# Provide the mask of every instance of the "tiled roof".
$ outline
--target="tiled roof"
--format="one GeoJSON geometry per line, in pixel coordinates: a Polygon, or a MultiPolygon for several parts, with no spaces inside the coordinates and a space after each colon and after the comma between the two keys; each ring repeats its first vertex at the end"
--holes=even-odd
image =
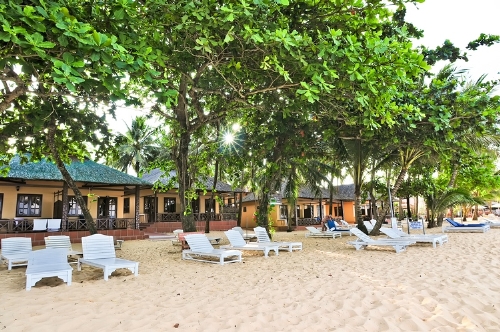
{"type": "MultiPolygon", "coordinates": [[[[76,159],[69,164],[65,164],[68,171],[74,181],[78,182],[123,185],[149,185],[149,183],[138,178],[124,173],[112,168],[87,159],[82,162],[76,159]]],[[[54,163],[43,159],[37,162],[33,162],[21,163],[21,158],[17,155],[9,163],[10,168],[8,174],[3,178],[30,180],[63,181],[63,178],[59,170],[54,163]]]]}
{"type": "MultiPolygon", "coordinates": [[[[146,181],[152,185],[158,181],[165,185],[169,183],[171,179],[176,177],[176,171],[171,171],[167,174],[163,171],[159,169],[153,169],[153,170],[143,175],[142,180],[146,181]]],[[[230,185],[226,183],[221,181],[217,181],[216,190],[219,192],[242,192],[242,190],[238,188],[234,189],[230,185]]],[[[198,188],[201,189],[205,189],[210,190],[213,188],[214,178],[212,177],[208,177],[204,179],[200,177],[200,181],[204,184],[205,188],[198,188]]],[[[178,182],[174,180],[173,184],[174,188],[178,188],[178,182]]]]}
{"type": "MultiPolygon", "coordinates": [[[[334,186],[333,200],[348,201],[355,201],[354,188],[354,184],[349,184],[347,185],[334,186]]],[[[315,197],[314,192],[308,187],[304,186],[299,189],[299,193],[298,198],[309,199],[317,199],[320,197],[315,197]]],[[[254,201],[256,196],[252,193],[251,193],[243,198],[243,202],[254,201]]],[[[328,189],[322,189],[322,199],[329,199],[330,194],[328,189]]],[[[279,199],[283,199],[283,188],[282,191],[274,196],[279,199]]]]}

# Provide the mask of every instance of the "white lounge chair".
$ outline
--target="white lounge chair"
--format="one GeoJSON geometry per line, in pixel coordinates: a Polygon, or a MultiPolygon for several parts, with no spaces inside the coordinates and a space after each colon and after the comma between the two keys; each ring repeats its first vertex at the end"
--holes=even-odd
{"type": "Polygon", "coordinates": [[[314,227],[310,226],[308,226],[305,228],[309,231],[305,233],[305,237],[317,237],[330,238],[334,238],[341,237],[342,236],[341,232],[329,231],[323,232],[314,227]]]}
{"type": "Polygon", "coordinates": [[[341,219],[340,222],[340,226],[344,228],[351,229],[351,228],[355,228],[358,226],[351,224],[350,224],[344,220],[341,219]]]}
{"type": "Polygon", "coordinates": [[[248,233],[244,231],[241,227],[237,226],[238,227],[233,227],[232,230],[238,231],[242,236],[245,239],[243,240],[249,241],[253,239],[256,239],[256,237],[255,233],[248,233]]]}
{"type": "MultiPolygon", "coordinates": [[[[72,245],[69,236],[61,235],[57,235],[59,236],[48,236],[44,238],[45,240],[45,244],[46,248],[62,248],[66,250],[67,252],[67,256],[76,256],[84,254],[80,251],[76,251],[72,249],[72,245]]],[[[68,263],[72,264],[76,264],[79,262],[77,261],[71,261],[68,263]]]]}
{"type": "Polygon", "coordinates": [[[26,272],[26,290],[29,291],[40,279],[47,277],[57,277],[61,279],[69,285],[71,285],[72,279],[72,270],[73,270],[67,261],[67,253],[65,249],[59,248],[48,248],[30,252],[26,272]]]}
{"type": "Polygon", "coordinates": [[[500,228],[500,222],[498,221],[490,220],[492,219],[483,218],[485,224],[489,225],[491,229],[492,228],[500,228]]]}
{"type": "Polygon", "coordinates": [[[182,252],[182,259],[187,260],[192,260],[204,262],[220,264],[240,262],[242,261],[242,252],[238,250],[218,249],[214,249],[208,238],[203,234],[189,234],[184,237],[191,249],[184,249],[182,252]],[[218,261],[210,260],[204,257],[214,257],[219,259],[218,261]],[[229,258],[231,257],[235,257],[235,259],[230,259],[225,262],[225,258],[229,258]]]}
{"type": "Polygon", "coordinates": [[[47,219],[47,231],[52,232],[59,231],[61,228],[61,219],[47,219]]]}
{"type": "Polygon", "coordinates": [[[280,249],[285,249],[290,252],[294,250],[302,250],[302,242],[285,242],[271,241],[271,240],[268,235],[266,229],[262,227],[255,227],[254,230],[257,237],[257,242],[260,243],[266,243],[279,244],[280,249]]]}
{"type": "Polygon", "coordinates": [[[365,248],[369,245],[380,246],[389,246],[393,247],[396,251],[398,253],[406,250],[407,246],[417,243],[413,240],[404,240],[382,239],[378,239],[376,240],[371,238],[360,230],[354,227],[351,231],[358,238],[356,241],[348,242],[348,244],[353,245],[357,250],[361,250],[365,248]]]}
{"type": "Polygon", "coordinates": [[[457,222],[452,219],[448,218],[445,218],[446,221],[452,225],[450,226],[444,226],[443,224],[443,232],[478,232],[482,233],[490,230],[490,225],[488,224],[464,224],[457,222]]]}
{"type": "Polygon", "coordinates": [[[258,251],[262,251],[265,257],[269,257],[268,256],[269,251],[274,250],[276,255],[280,254],[279,253],[279,245],[275,244],[264,244],[256,243],[248,244],[243,237],[238,231],[234,230],[229,230],[224,232],[226,236],[230,242],[230,245],[224,245],[219,247],[222,249],[232,249],[239,250],[258,251]]]}
{"type": "Polygon", "coordinates": [[[33,231],[46,231],[47,229],[47,219],[33,219],[33,231]]]}
{"type": "Polygon", "coordinates": [[[325,223],[327,233],[328,232],[339,232],[346,235],[352,235],[349,228],[341,226],[335,221],[333,221],[333,223],[334,227],[329,227],[328,223],[329,222],[325,223]]]}
{"type": "Polygon", "coordinates": [[[370,232],[372,231],[375,224],[372,220],[368,221],[367,220],[363,221],[363,222],[369,233],[370,232]]]}
{"type": "Polygon", "coordinates": [[[2,261],[6,261],[8,266],[8,270],[11,270],[13,266],[26,266],[29,256],[29,254],[32,250],[32,242],[31,238],[25,238],[18,237],[14,238],[7,238],[1,239],[1,245],[0,264],[2,261]]]}
{"type": "Polygon", "coordinates": [[[116,255],[114,246],[113,237],[100,234],[95,234],[87,237],[82,237],[83,258],[78,258],[78,271],[81,271],[81,264],[86,264],[95,267],[103,269],[104,273],[104,280],[107,281],[112,272],[118,269],[123,268],[129,269],[136,277],[138,274],[138,262],[117,258],[116,255]]]}
{"type": "Polygon", "coordinates": [[[442,245],[444,243],[448,242],[448,236],[445,234],[413,235],[410,235],[398,230],[391,228],[387,227],[383,227],[379,230],[390,238],[396,240],[401,240],[399,239],[408,240],[414,240],[418,243],[432,243],[433,247],[436,248],[436,244],[442,245]]]}

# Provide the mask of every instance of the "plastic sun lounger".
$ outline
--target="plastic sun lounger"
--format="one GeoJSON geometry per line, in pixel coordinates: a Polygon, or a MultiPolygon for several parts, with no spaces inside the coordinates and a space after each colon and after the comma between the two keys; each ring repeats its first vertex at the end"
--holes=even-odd
{"type": "Polygon", "coordinates": [[[26,266],[29,258],[29,254],[32,250],[32,242],[31,238],[20,238],[7,238],[1,239],[1,246],[0,263],[6,261],[8,266],[8,270],[11,270],[13,266],[26,266]]]}
{"type": "Polygon", "coordinates": [[[396,253],[401,253],[399,252],[405,251],[408,246],[417,242],[413,240],[404,240],[382,239],[376,239],[378,240],[373,239],[358,229],[353,228],[352,233],[358,238],[356,241],[348,242],[348,244],[352,245],[358,250],[366,249],[365,248],[370,245],[377,246],[389,246],[393,247],[396,251],[396,253]]]}
{"type": "Polygon", "coordinates": [[[310,232],[305,233],[305,237],[311,237],[328,238],[332,238],[334,239],[342,236],[341,232],[331,231],[329,231],[323,232],[314,227],[310,226],[306,227],[306,229],[310,232]]]}
{"type": "Polygon", "coordinates": [[[240,233],[236,230],[229,230],[224,232],[226,236],[230,242],[230,245],[226,245],[219,247],[222,249],[249,250],[247,251],[261,251],[264,253],[264,257],[268,257],[269,251],[274,250],[276,256],[279,254],[279,245],[270,243],[271,244],[264,244],[256,243],[248,244],[240,233]]]}
{"type": "Polygon", "coordinates": [[[26,290],[29,291],[40,279],[47,277],[57,277],[61,279],[69,285],[71,285],[72,279],[72,272],[73,270],[67,261],[67,250],[63,248],[48,248],[30,252],[26,272],[26,290]]]}
{"type": "Polygon", "coordinates": [[[491,225],[479,223],[481,224],[464,224],[457,222],[452,219],[448,218],[445,218],[446,221],[452,225],[453,226],[443,226],[443,231],[446,232],[478,232],[483,233],[490,230],[490,226],[491,225]]]}
{"type": "Polygon", "coordinates": [[[433,247],[436,248],[436,244],[439,244],[441,246],[448,241],[448,237],[446,234],[426,235],[409,235],[395,229],[386,227],[383,227],[379,230],[390,238],[396,240],[414,240],[418,243],[432,243],[433,247]]]}
{"type": "Polygon", "coordinates": [[[242,252],[238,250],[218,249],[214,249],[208,238],[203,234],[189,234],[184,237],[191,249],[184,249],[182,252],[182,260],[191,260],[218,264],[222,265],[226,263],[231,263],[242,262],[242,252]],[[213,260],[207,259],[207,257],[217,258],[217,261],[213,260]],[[234,259],[230,259],[231,257],[235,257],[234,259]],[[226,262],[225,258],[229,258],[226,262]]]}
{"type": "Polygon", "coordinates": [[[100,234],[95,234],[87,237],[82,237],[83,258],[78,258],[78,271],[82,270],[80,265],[85,264],[102,269],[104,272],[104,280],[107,281],[112,272],[121,268],[125,268],[131,271],[136,277],[138,274],[138,270],[139,262],[116,258],[113,237],[100,234]]]}
{"type": "MultiPolygon", "coordinates": [[[[57,235],[59,236],[48,236],[44,238],[45,240],[45,244],[46,248],[62,248],[66,250],[67,252],[67,256],[75,256],[84,254],[80,251],[76,251],[72,249],[72,245],[69,236],[61,235],[57,235]]],[[[77,261],[71,261],[70,264],[76,264],[79,262],[77,261]]]]}
{"type": "Polygon", "coordinates": [[[257,242],[260,243],[264,243],[279,244],[280,249],[284,249],[290,252],[294,250],[302,250],[302,242],[287,242],[271,241],[271,240],[268,235],[266,229],[262,227],[255,227],[254,230],[257,237],[257,242]]]}
{"type": "Polygon", "coordinates": [[[245,233],[245,232],[241,227],[237,226],[238,227],[234,227],[231,229],[237,231],[241,234],[245,241],[249,241],[253,239],[256,239],[256,237],[255,233],[245,233]]]}

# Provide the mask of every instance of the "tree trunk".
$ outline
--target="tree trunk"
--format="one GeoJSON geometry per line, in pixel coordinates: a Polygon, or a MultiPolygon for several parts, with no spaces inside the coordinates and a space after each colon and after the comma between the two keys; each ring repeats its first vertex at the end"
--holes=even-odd
{"type": "Polygon", "coordinates": [[[96,225],[87,207],[80,191],[67,170],[59,154],[56,144],[55,139],[55,135],[56,127],[54,122],[49,126],[48,131],[46,136],[48,145],[57,167],[61,173],[64,180],[67,184],[73,191],[75,195],[75,198],[82,211],[89,229],[91,235],[97,233],[96,225]]]}
{"type": "Polygon", "coordinates": [[[215,173],[212,190],[211,194],[210,209],[209,213],[207,215],[207,219],[205,225],[205,233],[209,233],[210,231],[210,221],[212,214],[212,209],[215,215],[214,196],[218,180],[219,160],[217,159],[215,163],[215,173]]]}
{"type": "Polygon", "coordinates": [[[184,132],[180,137],[178,144],[178,154],[175,159],[178,178],[181,213],[181,220],[184,232],[196,232],[196,226],[194,222],[194,217],[192,211],[191,202],[193,198],[191,193],[192,189],[192,181],[189,174],[188,167],[188,155],[189,151],[190,135],[184,132]]]}
{"type": "Polygon", "coordinates": [[[187,79],[183,76],[180,81],[179,86],[179,90],[178,103],[174,109],[177,122],[180,127],[180,132],[177,133],[179,138],[176,146],[173,147],[173,158],[176,166],[179,188],[179,192],[181,211],[181,221],[185,232],[196,232],[196,226],[194,222],[194,218],[190,204],[194,196],[191,192],[193,182],[190,176],[188,168],[189,145],[191,141],[191,137],[189,124],[189,120],[187,112],[187,79]]]}

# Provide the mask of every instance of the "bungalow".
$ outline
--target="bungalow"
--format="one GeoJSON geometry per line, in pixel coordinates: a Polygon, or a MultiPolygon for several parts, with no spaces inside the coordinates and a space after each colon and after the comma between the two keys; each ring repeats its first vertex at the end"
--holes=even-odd
{"type": "MultiPolygon", "coordinates": [[[[320,198],[315,197],[314,193],[307,187],[301,187],[299,191],[298,199],[296,205],[296,220],[287,221],[289,205],[284,195],[284,188],[280,191],[271,196],[271,202],[272,208],[269,216],[279,230],[287,227],[289,221],[294,226],[302,227],[310,225],[317,225],[321,224],[321,219],[329,214],[329,191],[324,189],[320,198]]],[[[332,217],[339,217],[351,223],[355,223],[355,216],[354,203],[355,199],[354,192],[354,185],[341,185],[335,187],[332,199],[332,217]]],[[[242,209],[242,220],[241,224],[244,228],[256,226],[254,215],[257,210],[258,201],[252,192],[243,198],[242,209]]]]}
{"type": "MultiPolygon", "coordinates": [[[[33,230],[33,219],[61,219],[59,233],[65,232],[78,231],[71,234],[72,238],[79,238],[88,234],[86,222],[81,217],[82,213],[73,193],[68,188],[55,164],[44,160],[37,162],[21,163],[20,157],[14,157],[9,164],[9,172],[0,178],[0,238],[7,237],[14,233],[20,236],[33,230]]],[[[141,179],[128,175],[106,166],[87,160],[81,161],[74,159],[66,167],[82,194],[96,223],[97,229],[123,239],[144,238],[143,234],[138,233],[139,209],[135,202],[139,200],[141,190],[152,185],[141,179]],[[108,232],[116,229],[125,231],[117,232],[108,232]]],[[[34,244],[42,244],[45,232],[31,238],[38,240],[34,244]]]]}
{"type": "MultiPolygon", "coordinates": [[[[153,185],[157,180],[166,185],[175,173],[164,174],[161,170],[154,170],[145,175],[142,179],[129,175],[87,159],[83,161],[76,159],[65,166],[81,192],[100,233],[111,234],[118,239],[129,239],[144,238],[144,233],[139,230],[169,232],[182,227],[180,221],[180,205],[176,188],[163,191],[153,189],[153,185]]],[[[0,238],[11,236],[30,236],[35,240],[34,244],[43,244],[44,232],[33,234],[34,219],[60,219],[59,233],[69,235],[76,241],[89,234],[79,206],[72,191],[68,188],[55,164],[45,161],[21,163],[20,157],[14,157],[9,164],[9,172],[0,178],[0,238]]],[[[212,220],[217,221],[210,229],[217,230],[226,230],[236,225],[237,211],[234,207],[235,194],[229,185],[219,181],[216,188],[220,199],[211,206],[211,193],[200,189],[198,199],[194,201],[192,207],[199,230],[203,230],[209,213],[212,220]]],[[[213,179],[208,178],[205,184],[207,189],[212,187],[213,179]]]]}

